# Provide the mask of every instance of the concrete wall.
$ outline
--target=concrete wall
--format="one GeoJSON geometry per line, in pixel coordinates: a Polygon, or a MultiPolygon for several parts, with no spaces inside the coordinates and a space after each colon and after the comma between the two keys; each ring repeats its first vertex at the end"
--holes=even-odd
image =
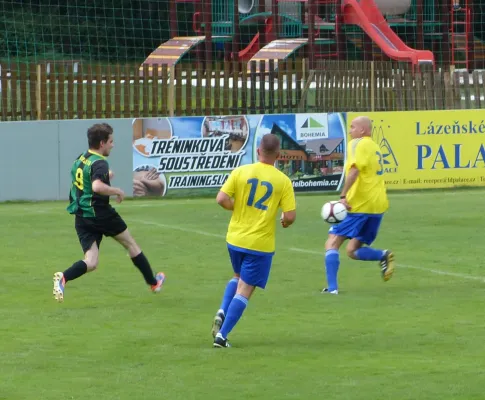
{"type": "Polygon", "coordinates": [[[66,200],[68,196],[71,183],[70,178],[70,171],[73,161],[78,155],[87,150],[87,129],[92,125],[98,122],[107,122],[113,126],[115,146],[108,160],[111,168],[116,175],[111,185],[122,188],[129,197],[132,192],[132,139],[133,135],[131,119],[110,119],[106,120],[77,120],[14,122],[3,122],[0,126],[0,146],[2,153],[0,160],[0,201],[19,200],[66,200]]]}

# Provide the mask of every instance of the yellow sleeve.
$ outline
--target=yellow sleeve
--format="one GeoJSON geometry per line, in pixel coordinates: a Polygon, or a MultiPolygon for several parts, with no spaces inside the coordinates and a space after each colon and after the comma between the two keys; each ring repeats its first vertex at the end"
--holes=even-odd
{"type": "Polygon", "coordinates": [[[367,164],[367,160],[369,159],[368,154],[368,150],[363,142],[359,140],[353,140],[349,145],[349,157],[348,162],[350,166],[355,166],[358,170],[362,170],[367,164]]]}
{"type": "Polygon", "coordinates": [[[237,172],[237,170],[233,170],[224,184],[220,190],[221,191],[225,193],[230,197],[233,198],[236,190],[237,172]]]}
{"type": "Polygon", "coordinates": [[[291,211],[296,210],[296,202],[293,187],[290,180],[288,178],[285,182],[285,185],[282,193],[282,197],[279,205],[283,212],[287,212],[291,211]]]}

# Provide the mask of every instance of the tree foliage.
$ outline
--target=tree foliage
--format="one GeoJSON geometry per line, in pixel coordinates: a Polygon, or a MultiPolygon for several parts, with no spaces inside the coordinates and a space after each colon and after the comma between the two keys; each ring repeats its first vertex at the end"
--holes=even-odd
{"type": "MultiPolygon", "coordinates": [[[[28,0],[30,1],[0,2],[0,58],[5,59],[33,59],[73,58],[87,60],[100,60],[108,62],[139,61],[144,59],[151,51],[169,38],[169,0],[104,0],[100,1],[86,0],[28,0]]],[[[187,20],[191,19],[191,8],[183,3],[178,6],[181,29],[188,28],[187,20]]]]}

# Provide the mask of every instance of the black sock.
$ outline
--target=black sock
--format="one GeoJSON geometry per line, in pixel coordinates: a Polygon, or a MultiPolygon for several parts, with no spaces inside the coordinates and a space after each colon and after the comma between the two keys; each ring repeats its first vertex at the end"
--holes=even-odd
{"type": "Polygon", "coordinates": [[[148,260],[143,253],[144,252],[142,252],[135,257],[132,258],[132,260],[133,264],[139,269],[143,276],[147,284],[152,285],[156,285],[157,281],[153,274],[153,272],[150,265],[148,260]]]}
{"type": "Polygon", "coordinates": [[[87,267],[86,263],[82,260],[76,262],[69,268],[63,273],[65,281],[66,282],[76,279],[83,275],[87,272],[87,267]]]}

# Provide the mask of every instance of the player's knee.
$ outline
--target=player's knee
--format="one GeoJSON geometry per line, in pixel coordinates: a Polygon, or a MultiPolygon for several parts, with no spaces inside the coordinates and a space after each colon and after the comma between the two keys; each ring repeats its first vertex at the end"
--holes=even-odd
{"type": "Polygon", "coordinates": [[[337,237],[332,235],[327,240],[325,244],[325,249],[326,251],[331,250],[338,250],[339,248],[338,238],[337,237]]]}
{"type": "Polygon", "coordinates": [[[240,279],[238,283],[238,287],[236,293],[241,295],[244,297],[249,300],[253,293],[255,289],[255,286],[250,285],[246,283],[240,279]]]}

